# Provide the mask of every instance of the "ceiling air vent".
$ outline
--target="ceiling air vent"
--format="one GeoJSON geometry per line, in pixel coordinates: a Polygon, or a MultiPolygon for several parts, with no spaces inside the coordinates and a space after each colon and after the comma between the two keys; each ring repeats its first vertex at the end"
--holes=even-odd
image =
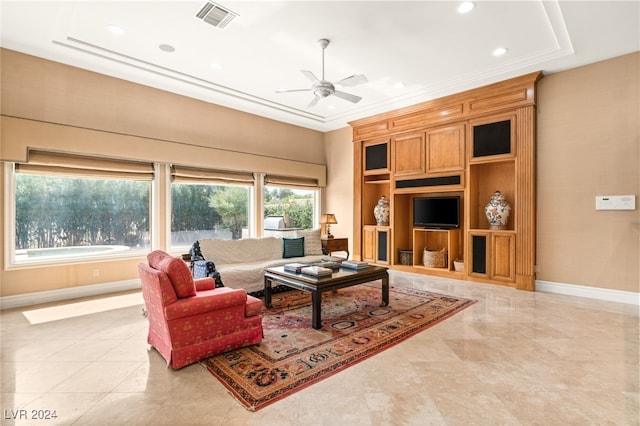
{"type": "Polygon", "coordinates": [[[196,17],[213,26],[219,28],[224,29],[232,20],[239,15],[213,2],[206,2],[196,15],[196,17]]]}

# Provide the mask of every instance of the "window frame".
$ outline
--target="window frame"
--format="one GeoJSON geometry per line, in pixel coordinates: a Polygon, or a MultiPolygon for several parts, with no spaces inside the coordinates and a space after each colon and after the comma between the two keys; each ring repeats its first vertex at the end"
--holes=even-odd
{"type": "MultiPolygon", "coordinates": [[[[5,162],[3,170],[4,190],[4,231],[5,235],[4,258],[5,270],[13,270],[44,266],[53,266],[75,264],[117,259],[130,259],[139,258],[146,255],[147,251],[155,249],[158,245],[159,229],[156,222],[159,203],[158,204],[157,164],[152,162],[155,176],[149,180],[149,236],[150,240],[148,249],[117,251],[105,254],[58,256],[47,258],[40,258],[36,260],[16,261],[16,254],[16,191],[16,162],[5,162]]],[[[44,172],[41,176],[47,176],[44,172]]]]}
{"type": "MultiPolygon", "coordinates": [[[[173,206],[172,189],[174,184],[210,185],[215,186],[243,187],[248,189],[247,220],[248,233],[246,237],[251,238],[256,236],[255,217],[255,198],[257,182],[253,173],[250,174],[254,177],[254,184],[238,183],[236,184],[231,181],[223,181],[212,178],[210,180],[204,179],[199,179],[192,182],[184,181],[175,181],[172,177],[172,164],[165,164],[165,170],[167,178],[166,193],[166,213],[165,230],[167,251],[171,253],[187,253],[192,245],[173,245],[172,238],[171,220],[173,213],[173,206]]],[[[249,172],[237,172],[248,176],[249,172]]],[[[214,169],[211,174],[215,174],[214,169]]]]}
{"type": "MultiPolygon", "coordinates": [[[[266,174],[262,174],[259,180],[260,184],[260,207],[255,211],[259,212],[261,236],[264,232],[264,191],[268,188],[286,188],[296,190],[312,191],[314,193],[313,200],[313,210],[312,223],[315,225],[311,228],[315,230],[317,225],[319,228],[321,206],[322,190],[321,186],[312,186],[304,184],[296,185],[295,182],[295,177],[288,180],[284,179],[278,182],[270,183],[266,174]],[[276,184],[280,182],[280,186],[276,184]]],[[[300,181],[305,183],[311,181],[306,179],[301,179],[300,181]]]]}

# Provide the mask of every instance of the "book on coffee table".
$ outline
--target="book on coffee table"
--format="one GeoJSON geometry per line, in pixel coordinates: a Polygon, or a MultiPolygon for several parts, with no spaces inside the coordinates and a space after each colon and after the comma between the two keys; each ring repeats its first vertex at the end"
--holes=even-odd
{"type": "Polygon", "coordinates": [[[306,263],[290,263],[284,265],[284,270],[288,272],[296,273],[297,274],[301,273],[302,268],[304,268],[310,266],[310,264],[306,263]]]}
{"type": "Polygon", "coordinates": [[[340,262],[328,261],[324,261],[323,259],[323,261],[315,263],[309,266],[317,266],[331,269],[335,271],[340,269],[341,264],[340,262]]]}
{"type": "Polygon", "coordinates": [[[345,260],[340,264],[344,267],[350,269],[356,269],[356,270],[360,269],[364,269],[368,267],[370,265],[366,262],[354,260],[345,260]]]}
{"type": "Polygon", "coordinates": [[[332,269],[318,266],[308,266],[301,269],[301,273],[304,274],[311,276],[320,277],[325,276],[329,276],[333,273],[332,269]]]}
{"type": "Polygon", "coordinates": [[[334,256],[329,256],[321,259],[320,262],[330,262],[341,263],[346,260],[345,258],[334,256]]]}

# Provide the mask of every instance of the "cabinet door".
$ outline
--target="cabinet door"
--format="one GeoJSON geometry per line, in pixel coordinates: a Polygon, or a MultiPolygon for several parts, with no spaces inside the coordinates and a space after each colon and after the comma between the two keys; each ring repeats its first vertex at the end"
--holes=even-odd
{"type": "Polygon", "coordinates": [[[395,137],[392,141],[393,172],[395,176],[417,175],[425,173],[425,158],[424,133],[416,133],[418,134],[404,135],[395,137]]]}
{"type": "Polygon", "coordinates": [[[461,124],[432,130],[426,133],[426,173],[435,173],[451,171],[463,170],[465,166],[465,157],[464,153],[465,139],[465,124],[461,124]]]}
{"type": "Polygon", "coordinates": [[[493,233],[491,240],[491,266],[491,278],[498,280],[511,282],[515,282],[515,235],[513,234],[493,233]]]}
{"type": "Polygon", "coordinates": [[[516,121],[515,114],[507,114],[505,115],[498,115],[470,121],[470,139],[469,156],[470,162],[482,162],[500,160],[507,158],[515,158],[516,134],[516,121]]]}
{"type": "Polygon", "coordinates": [[[469,275],[487,279],[512,283],[515,282],[515,234],[511,232],[493,232],[489,231],[483,232],[474,231],[469,234],[470,239],[469,246],[469,253],[471,257],[469,275]]]}
{"type": "Polygon", "coordinates": [[[368,175],[389,172],[389,141],[377,141],[375,142],[366,142],[363,146],[363,174],[368,175]]]}
{"type": "Polygon", "coordinates": [[[365,226],[363,229],[362,244],[362,260],[368,262],[374,262],[376,254],[376,228],[374,227],[365,226]]]}
{"type": "Polygon", "coordinates": [[[391,241],[389,228],[376,228],[376,237],[375,262],[379,264],[389,264],[390,262],[389,255],[390,257],[390,247],[391,241]]]}
{"type": "Polygon", "coordinates": [[[489,278],[489,269],[487,265],[490,258],[490,246],[489,242],[490,238],[489,234],[485,232],[471,232],[469,235],[469,253],[470,257],[469,262],[469,275],[484,278],[489,278]]]}

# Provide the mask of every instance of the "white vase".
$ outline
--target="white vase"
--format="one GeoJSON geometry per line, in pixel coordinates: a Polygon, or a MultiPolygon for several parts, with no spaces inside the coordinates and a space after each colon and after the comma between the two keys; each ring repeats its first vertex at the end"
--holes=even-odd
{"type": "Polygon", "coordinates": [[[374,216],[376,220],[378,226],[388,226],[389,222],[390,210],[389,203],[385,196],[382,196],[374,208],[374,216]]]}
{"type": "Polygon", "coordinates": [[[506,229],[511,208],[500,191],[496,191],[491,198],[489,202],[485,207],[485,213],[491,229],[494,230],[499,230],[506,229]]]}

